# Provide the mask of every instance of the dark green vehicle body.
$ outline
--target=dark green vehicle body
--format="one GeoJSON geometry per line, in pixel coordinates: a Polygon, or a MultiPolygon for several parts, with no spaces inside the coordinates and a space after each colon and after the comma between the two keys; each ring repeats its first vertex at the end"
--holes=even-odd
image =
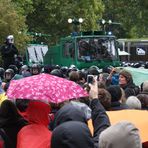
{"type": "Polygon", "coordinates": [[[80,69],[85,68],[87,68],[93,65],[97,66],[101,68],[111,65],[117,67],[115,66],[119,66],[120,63],[118,53],[118,49],[117,49],[115,36],[109,35],[81,35],[83,34],[75,36],[70,36],[63,38],[61,38],[60,42],[56,45],[48,48],[48,51],[44,57],[44,65],[54,65],[67,66],[74,65],[80,69]],[[105,52],[107,53],[105,56],[105,52]]]}

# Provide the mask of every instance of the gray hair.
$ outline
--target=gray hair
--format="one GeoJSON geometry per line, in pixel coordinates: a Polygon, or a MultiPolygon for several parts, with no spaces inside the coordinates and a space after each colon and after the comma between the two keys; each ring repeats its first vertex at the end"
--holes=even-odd
{"type": "Polygon", "coordinates": [[[126,103],[129,107],[131,109],[141,109],[141,103],[139,99],[135,96],[131,96],[127,98],[126,103]]]}
{"type": "Polygon", "coordinates": [[[126,121],[122,121],[120,122],[119,122],[114,125],[113,125],[101,132],[99,139],[99,148],[142,148],[142,145],[139,133],[139,131],[135,126],[135,125],[130,122],[126,121]]]}

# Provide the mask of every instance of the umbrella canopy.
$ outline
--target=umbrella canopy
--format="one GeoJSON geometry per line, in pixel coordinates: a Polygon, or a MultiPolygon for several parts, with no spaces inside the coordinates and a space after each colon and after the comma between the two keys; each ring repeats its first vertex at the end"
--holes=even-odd
{"type": "Polygon", "coordinates": [[[111,124],[116,124],[117,122],[125,120],[131,122],[139,129],[140,133],[141,139],[143,143],[148,141],[148,117],[147,119],[148,115],[148,111],[138,110],[121,110],[119,111],[108,111],[107,113],[111,122],[111,124]]]}
{"type": "Polygon", "coordinates": [[[7,89],[7,94],[8,98],[13,99],[18,99],[16,98],[22,99],[41,100],[50,102],[55,103],[59,103],[70,99],[83,97],[88,96],[87,92],[79,85],[72,81],[62,78],[47,74],[41,74],[37,75],[25,78],[18,80],[12,80],[10,84],[8,91],[7,89]]]}

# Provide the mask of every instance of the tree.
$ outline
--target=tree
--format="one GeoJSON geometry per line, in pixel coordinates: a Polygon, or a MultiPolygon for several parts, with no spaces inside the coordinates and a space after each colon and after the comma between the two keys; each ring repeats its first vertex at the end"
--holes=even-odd
{"type": "Polygon", "coordinates": [[[103,17],[107,19],[111,19],[114,21],[116,21],[122,23],[122,26],[121,26],[116,29],[115,27],[114,30],[117,36],[120,37],[129,37],[133,38],[140,37],[144,37],[148,35],[147,33],[148,31],[147,25],[148,25],[147,17],[148,11],[148,1],[144,0],[117,0],[119,1],[113,0],[104,0],[105,10],[103,17]],[[117,30],[118,29],[120,30],[117,30]]]}
{"type": "Polygon", "coordinates": [[[24,17],[21,13],[20,15],[18,10],[16,10],[15,4],[10,0],[1,0],[0,5],[0,37],[0,43],[3,44],[7,35],[13,34],[15,38],[15,42],[17,47],[19,48],[20,52],[23,52],[25,45],[29,38],[24,34],[19,32],[26,32],[27,28],[27,27],[25,23],[25,15],[24,17]]]}
{"type": "Polygon", "coordinates": [[[58,37],[64,36],[68,34],[72,31],[72,26],[68,24],[67,20],[69,19],[67,18],[80,18],[80,17],[84,19],[84,23],[82,25],[82,30],[90,30],[97,29],[97,26],[96,21],[100,18],[102,17],[102,13],[104,9],[103,5],[101,0],[91,0],[93,1],[87,0],[77,0],[73,1],[69,0],[65,0],[63,3],[63,0],[51,0],[53,1],[45,0],[44,1],[40,0],[35,1],[35,0],[33,2],[34,11],[27,16],[27,23],[29,27],[29,31],[51,34],[54,41],[55,42],[60,38],[58,37]]]}

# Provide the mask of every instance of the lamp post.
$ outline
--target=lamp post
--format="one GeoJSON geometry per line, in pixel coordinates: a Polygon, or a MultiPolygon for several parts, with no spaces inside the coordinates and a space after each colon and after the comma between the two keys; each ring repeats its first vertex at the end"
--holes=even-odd
{"type": "Polygon", "coordinates": [[[69,18],[68,21],[68,23],[73,24],[73,28],[74,32],[77,32],[77,26],[80,25],[80,32],[81,30],[81,25],[83,22],[84,21],[83,18],[76,19],[76,18],[73,19],[69,18]]]}
{"type": "Polygon", "coordinates": [[[113,25],[121,25],[121,23],[113,22],[111,21],[113,20],[107,20],[109,21],[102,19],[96,22],[101,25],[103,31],[106,32],[108,29],[109,33],[108,31],[109,35],[113,34],[111,32],[111,30],[110,26],[113,25]]]}

